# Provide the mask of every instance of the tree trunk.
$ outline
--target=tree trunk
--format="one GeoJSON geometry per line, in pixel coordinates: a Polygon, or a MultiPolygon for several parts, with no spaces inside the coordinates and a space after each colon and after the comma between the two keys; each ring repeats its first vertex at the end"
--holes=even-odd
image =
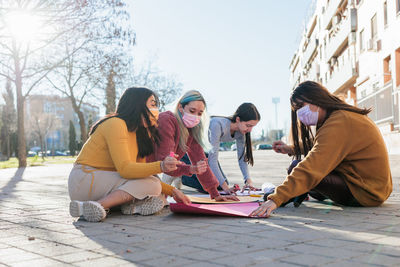
{"type": "Polygon", "coordinates": [[[39,137],[41,150],[42,154],[42,158],[44,162],[45,159],[45,154],[43,150],[44,150],[43,137],[40,135],[39,137]]]}
{"type": "Polygon", "coordinates": [[[14,59],[15,65],[15,70],[16,78],[15,82],[17,95],[17,122],[18,144],[18,155],[19,167],[27,167],[26,152],[26,142],[25,138],[24,119],[24,101],[25,99],[22,93],[22,76],[19,59],[15,57],[14,59]]]}
{"type": "Polygon", "coordinates": [[[11,139],[10,141],[11,137],[10,134],[7,134],[6,139],[6,151],[7,161],[11,156],[11,139]]]}
{"type": "Polygon", "coordinates": [[[85,121],[83,113],[78,109],[77,112],[76,110],[79,120],[79,122],[81,130],[81,139],[82,145],[86,142],[87,138],[87,133],[85,121]]]}
{"type": "Polygon", "coordinates": [[[106,114],[108,114],[114,112],[116,107],[115,105],[116,101],[116,92],[114,79],[115,73],[113,69],[112,67],[107,77],[106,94],[106,114]]]}
{"type": "Polygon", "coordinates": [[[71,101],[73,109],[78,116],[81,133],[81,139],[82,145],[85,143],[88,137],[87,136],[87,132],[85,123],[85,119],[83,113],[80,109],[78,105],[76,103],[74,96],[70,96],[71,101]]]}

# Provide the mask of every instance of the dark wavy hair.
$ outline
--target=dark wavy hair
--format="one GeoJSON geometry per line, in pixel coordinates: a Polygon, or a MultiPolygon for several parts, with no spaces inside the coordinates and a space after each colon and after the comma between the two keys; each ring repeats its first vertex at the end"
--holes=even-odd
{"type": "MultiPolygon", "coordinates": [[[[234,123],[236,122],[236,118],[239,118],[241,122],[242,121],[247,121],[254,120],[258,121],[262,118],[261,117],[257,109],[254,104],[250,103],[244,103],[239,106],[234,114],[230,117],[229,116],[230,121],[234,123]]],[[[253,157],[252,148],[251,136],[250,132],[249,132],[245,134],[245,149],[243,153],[240,158],[241,159],[242,159],[244,155],[244,161],[246,162],[252,166],[254,165],[254,161],[253,157]]]]}
{"type": "Polygon", "coordinates": [[[315,105],[325,110],[326,110],[327,115],[325,119],[329,117],[332,112],[336,110],[346,110],[352,112],[358,113],[366,116],[371,110],[366,108],[362,109],[348,104],[336,96],[332,94],[323,86],[316,82],[310,81],[306,81],[299,84],[293,91],[290,98],[291,108],[291,123],[292,139],[294,147],[295,158],[300,160],[302,155],[300,147],[299,130],[300,132],[301,141],[305,156],[312,149],[314,136],[313,135],[310,127],[297,120],[297,110],[302,107],[304,102],[315,105]]]}
{"type": "Polygon", "coordinates": [[[100,124],[109,119],[115,117],[119,118],[125,121],[128,131],[132,132],[136,131],[139,157],[144,157],[154,153],[154,144],[158,145],[160,141],[159,133],[156,127],[151,125],[150,116],[154,117],[146,105],[147,100],[152,96],[154,96],[158,106],[159,102],[157,95],[150,89],[143,87],[132,87],[125,90],[119,101],[115,112],[107,115],[96,122],[91,128],[89,135],[92,135],[100,124]],[[143,121],[149,126],[145,128],[143,121]]]}

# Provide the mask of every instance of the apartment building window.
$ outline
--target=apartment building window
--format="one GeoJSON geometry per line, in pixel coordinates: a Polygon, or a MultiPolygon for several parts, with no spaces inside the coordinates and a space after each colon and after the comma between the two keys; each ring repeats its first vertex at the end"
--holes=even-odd
{"type": "Polygon", "coordinates": [[[385,1],[384,4],[383,8],[384,18],[384,26],[387,26],[388,22],[387,9],[387,1],[385,1]]]}
{"type": "Polygon", "coordinates": [[[377,35],[377,15],[375,14],[371,19],[371,39],[374,40],[376,39],[377,35]]]}
{"type": "Polygon", "coordinates": [[[364,45],[364,30],[365,29],[361,30],[359,34],[360,46],[360,52],[363,52],[365,48],[364,45]]]}
{"type": "Polygon", "coordinates": [[[395,69],[396,75],[396,85],[397,87],[400,86],[400,48],[398,48],[395,52],[395,59],[396,67],[395,65],[396,71],[395,69]]]}
{"type": "Polygon", "coordinates": [[[384,64],[383,68],[384,72],[384,84],[392,80],[391,67],[391,57],[389,56],[384,59],[384,64]]]}

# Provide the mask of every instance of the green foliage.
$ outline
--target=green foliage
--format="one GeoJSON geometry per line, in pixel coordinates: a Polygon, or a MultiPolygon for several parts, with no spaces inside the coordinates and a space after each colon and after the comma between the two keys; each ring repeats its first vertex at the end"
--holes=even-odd
{"type": "Polygon", "coordinates": [[[69,128],[69,145],[70,155],[73,156],[75,155],[77,149],[76,134],[75,128],[72,121],[70,121],[69,128]]]}

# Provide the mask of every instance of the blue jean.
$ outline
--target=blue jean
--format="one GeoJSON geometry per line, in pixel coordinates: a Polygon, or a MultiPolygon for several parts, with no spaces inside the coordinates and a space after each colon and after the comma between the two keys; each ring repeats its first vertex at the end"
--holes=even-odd
{"type": "MultiPolygon", "coordinates": [[[[202,186],[197,177],[194,173],[192,176],[182,176],[182,184],[187,186],[193,188],[197,189],[198,191],[203,193],[207,193],[202,186]]],[[[191,164],[191,163],[186,153],[181,160],[181,161],[187,164],[191,164]]],[[[219,162],[218,165],[222,174],[223,174],[226,183],[229,184],[229,183],[221,168],[219,162]]],[[[218,186],[217,190],[221,190],[223,189],[219,186],[218,186]]],[[[208,153],[205,153],[205,154],[208,159],[208,153]]]]}

